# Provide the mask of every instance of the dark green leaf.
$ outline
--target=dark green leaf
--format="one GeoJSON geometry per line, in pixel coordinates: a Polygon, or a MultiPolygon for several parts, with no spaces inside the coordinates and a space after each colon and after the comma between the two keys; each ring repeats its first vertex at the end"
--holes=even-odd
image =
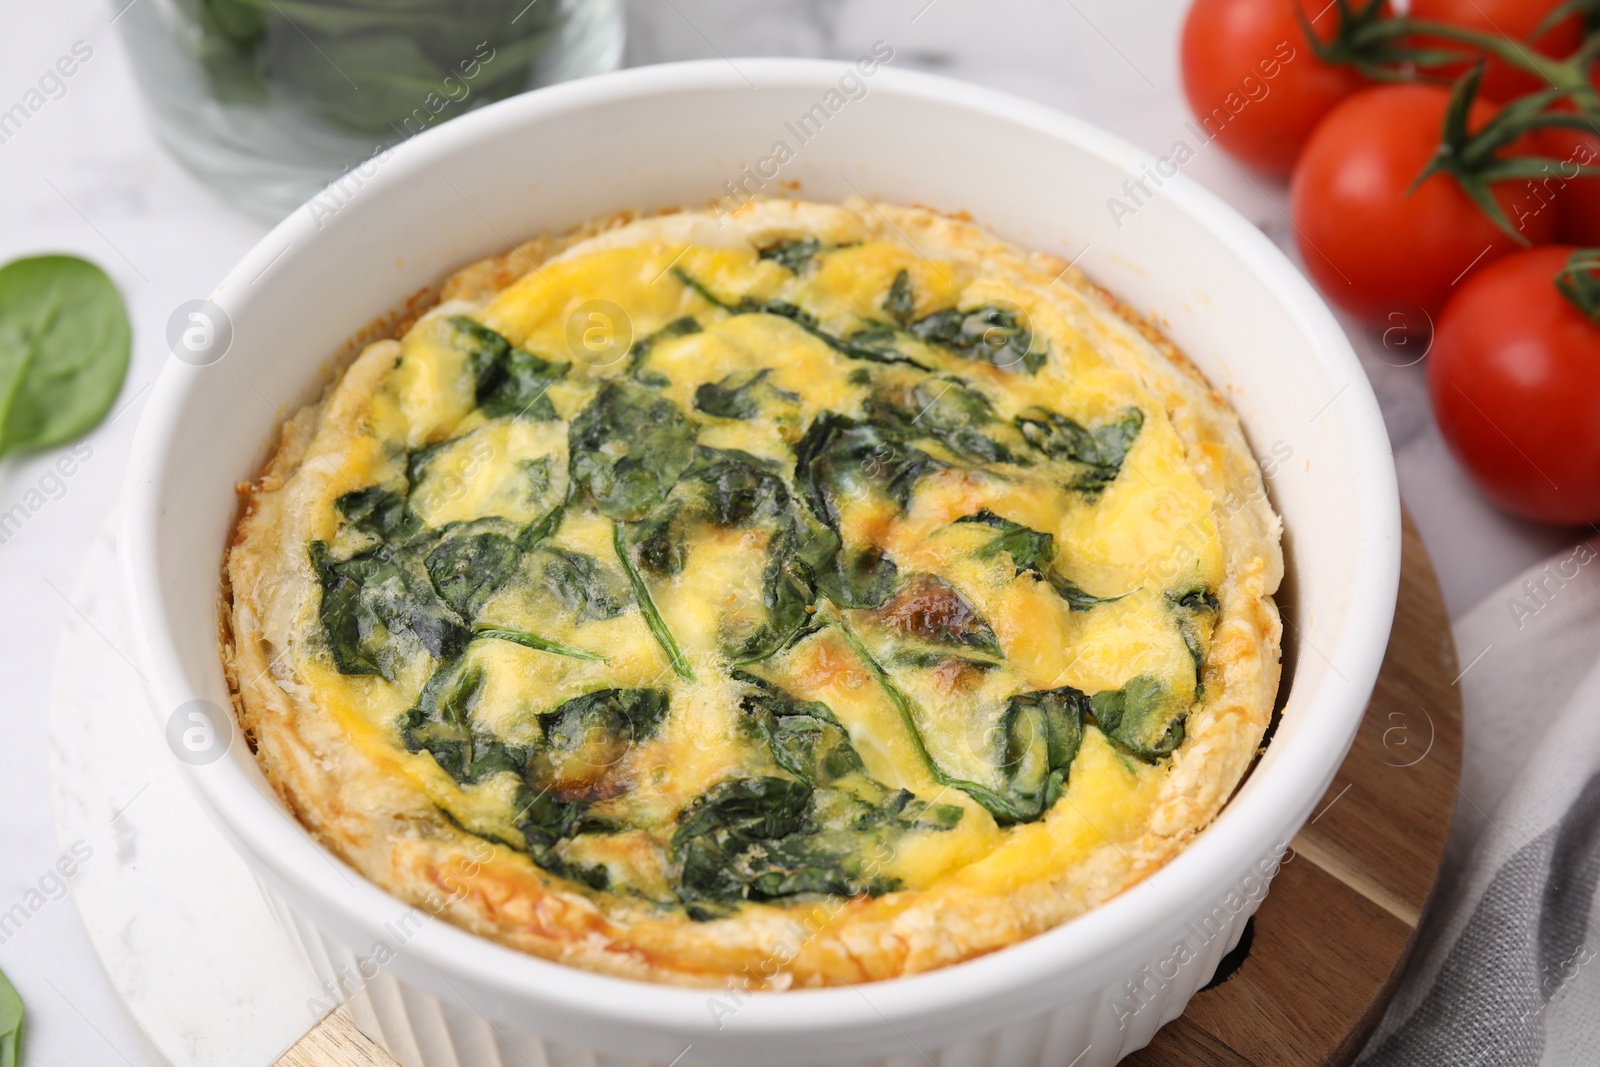
{"type": "Polygon", "coordinates": [[[885,604],[894,593],[898,583],[898,569],[894,561],[874,545],[860,550],[843,548],[832,557],[831,566],[817,573],[816,582],[818,589],[840,608],[878,608],[885,604]]]}
{"type": "Polygon", "coordinates": [[[749,664],[770,658],[789,646],[808,628],[816,595],[816,582],[812,566],[806,562],[800,539],[804,534],[793,522],[779,529],[772,538],[762,576],[764,624],[736,648],[727,650],[730,657],[736,664],[749,664]]]}
{"type": "Polygon", "coordinates": [[[863,770],[863,763],[839,721],[822,701],[799,701],[782,688],[737,671],[734,676],[751,686],[741,698],[741,706],[747,717],[747,722],[764,741],[777,764],[800,781],[812,786],[826,786],[849,774],[863,770]]]}
{"type": "Polygon", "coordinates": [[[1034,335],[1016,310],[992,304],[986,304],[966,311],[951,308],[934,312],[910,326],[911,333],[926,343],[940,346],[964,359],[979,361],[1003,368],[1019,367],[1033,375],[1046,363],[1046,355],[1041,342],[1036,348],[1034,335]]]}
{"type": "Polygon", "coordinates": [[[380,486],[372,486],[341,495],[335,502],[336,509],[354,528],[389,542],[401,542],[410,540],[422,531],[422,521],[411,511],[404,495],[380,486]]]}
{"type": "Polygon", "coordinates": [[[543,560],[540,574],[543,584],[559,602],[581,622],[599,621],[618,617],[625,608],[623,598],[626,594],[614,581],[611,574],[603,570],[596,559],[584,553],[546,546],[539,553],[543,560]]]}
{"type": "MultiPolygon", "coordinates": [[[[735,372],[714,383],[704,383],[697,388],[694,399],[695,409],[713,417],[744,420],[754,418],[762,412],[761,387],[771,373],[770,368],[753,372],[735,372]]],[[[767,390],[778,392],[768,385],[767,390]]],[[[792,398],[794,394],[785,394],[792,398]]]]}
{"type": "Polygon", "coordinates": [[[816,237],[807,237],[782,240],[759,251],[759,257],[764,260],[774,260],[792,273],[799,274],[803,272],[809,263],[824,247],[816,237]]]}
{"type": "Polygon", "coordinates": [[[434,588],[445,603],[465,620],[472,620],[490,597],[516,569],[522,554],[512,538],[501,532],[486,530],[449,536],[425,558],[425,567],[434,588]]]}
{"type": "Polygon", "coordinates": [[[569,428],[570,472],[575,486],[589,493],[604,516],[616,519],[635,520],[660,503],[694,458],[695,428],[669,400],[636,384],[615,381],[605,383],[592,403],[574,419],[569,428]]]}
{"type": "Polygon", "coordinates": [[[839,495],[848,496],[860,480],[881,487],[902,509],[908,506],[917,481],[925,474],[949,466],[896,438],[883,427],[862,423],[826,410],[818,415],[796,447],[795,479],[802,495],[816,517],[837,531],[839,515],[835,501],[839,495]]]}
{"type": "Polygon", "coordinates": [[[0,454],[51,447],[82,435],[102,420],[120,391],[127,371],[131,334],[123,301],[114,284],[97,266],[73,256],[51,255],[15,260],[0,269],[0,454]]]}
{"type": "Polygon", "coordinates": [[[335,563],[323,541],[313,541],[308,548],[323,589],[319,615],[336,669],[345,674],[380,674],[392,682],[407,658],[407,649],[396,645],[412,639],[433,658],[453,659],[465,645],[469,634],[459,616],[438,598],[426,571],[412,555],[387,544],[335,563]]]}
{"type": "Polygon", "coordinates": [[[1147,674],[1130,679],[1120,690],[1109,690],[1094,694],[1090,699],[1093,715],[1102,731],[1140,758],[1151,762],[1171,754],[1184,740],[1186,710],[1172,698],[1165,684],[1147,674]]]}
{"type": "Polygon", "coordinates": [[[1006,793],[1021,811],[1033,813],[1022,821],[1031,821],[1048,811],[1059,798],[1081,744],[1084,717],[1090,702],[1082,692],[1069,686],[1055,689],[1017,694],[1009,699],[1000,719],[998,733],[1000,744],[999,765],[1006,793]]]}
{"type": "Polygon", "coordinates": [[[910,326],[915,309],[915,295],[912,288],[908,271],[902,269],[896,275],[882,306],[884,311],[888,313],[894,321],[903,327],[910,326]]]}
{"type": "Polygon", "coordinates": [[[1142,428],[1143,414],[1139,409],[1131,409],[1121,418],[1089,430],[1070,418],[1041,408],[1033,408],[1013,420],[1029,445],[1050,458],[1069,460],[1085,464],[1088,468],[1072,486],[1092,495],[1100,492],[1117,477],[1126,456],[1142,428]]]}
{"type": "Polygon", "coordinates": [[[475,395],[480,398],[493,389],[505,373],[505,360],[511,348],[510,342],[501,334],[465,315],[453,315],[447,322],[453,330],[452,343],[466,355],[468,370],[475,384],[475,395]]]}
{"type": "Polygon", "coordinates": [[[956,520],[962,523],[981,523],[1001,531],[997,537],[977,551],[977,558],[986,559],[1004,551],[1010,556],[1017,575],[1028,573],[1049,583],[1054,591],[1074,610],[1086,611],[1097,605],[1114,602],[1122,597],[1098,597],[1087,593],[1054,569],[1053,563],[1056,553],[1054,536],[1005,519],[986,508],[975,514],[956,520]]]}
{"type": "Polygon", "coordinates": [[[506,641],[532,649],[581,660],[594,661],[602,661],[604,657],[596,653],[557,642],[529,632],[507,627],[492,626],[476,629],[473,635],[475,639],[493,639],[506,641]]]}
{"type": "Polygon", "coordinates": [[[929,378],[919,382],[906,398],[912,406],[906,407],[883,395],[870,396],[866,404],[869,419],[894,425],[898,432],[907,437],[926,436],[938,441],[966,460],[978,463],[1012,462],[1016,459],[1005,446],[982,431],[995,422],[989,401],[981,394],[949,379],[929,378]]]}
{"type": "Polygon", "coordinates": [[[621,525],[616,523],[613,532],[614,550],[623,568],[637,603],[651,632],[666,655],[673,670],[681,678],[688,681],[695,680],[692,668],[655,604],[648,587],[634,565],[621,525]]]}
{"type": "MultiPolygon", "coordinates": [[[[416,703],[404,716],[403,741],[410,752],[430,752],[439,766],[458,781],[469,782],[501,769],[498,764],[505,762],[504,753],[496,753],[495,766],[475,767],[475,739],[471,709],[486,680],[482,669],[456,661],[440,667],[426,683],[416,703]]],[[[519,763],[513,769],[521,771],[519,763]]]]}
{"type": "Polygon", "coordinates": [[[559,417],[546,393],[550,387],[564,377],[570,368],[570,364],[554,363],[520,349],[510,349],[504,358],[503,372],[488,390],[479,389],[478,404],[486,418],[508,416],[539,421],[552,421],[559,417]]]}
{"type": "Polygon", "coordinates": [[[1205,649],[1201,631],[1204,626],[1207,637],[1215,623],[1215,616],[1220,606],[1216,596],[1204,587],[1196,587],[1180,595],[1168,594],[1168,598],[1176,611],[1176,624],[1194,665],[1195,677],[1195,700],[1201,700],[1204,696],[1204,671],[1205,649]]]}
{"type": "Polygon", "coordinates": [[[642,366],[653,349],[659,342],[700,332],[702,328],[693,316],[683,316],[668,323],[653,333],[635,342],[629,354],[628,374],[644,384],[660,387],[670,384],[670,380],[658,373],[647,370],[642,366]]]}
{"type": "Polygon", "coordinates": [[[696,459],[685,475],[685,480],[694,480],[702,489],[702,499],[710,521],[720,527],[746,527],[756,520],[774,518],[786,508],[790,499],[788,487],[774,465],[740,450],[701,447],[696,450],[696,459]]]}

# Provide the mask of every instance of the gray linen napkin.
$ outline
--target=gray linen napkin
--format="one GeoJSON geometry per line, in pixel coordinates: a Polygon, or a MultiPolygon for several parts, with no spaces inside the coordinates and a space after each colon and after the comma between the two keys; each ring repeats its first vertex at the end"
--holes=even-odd
{"type": "Polygon", "coordinates": [[[1600,928],[1592,912],[1600,866],[1600,540],[1599,536],[1561,553],[1502,587],[1455,623],[1454,632],[1461,664],[1465,746],[1461,784],[1440,882],[1400,987],[1357,1067],[1455,1067],[1600,1063],[1600,928]]]}

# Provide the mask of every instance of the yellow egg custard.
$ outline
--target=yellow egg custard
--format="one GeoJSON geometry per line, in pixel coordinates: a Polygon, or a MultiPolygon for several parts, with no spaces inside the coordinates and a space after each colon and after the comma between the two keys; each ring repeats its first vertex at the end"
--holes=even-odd
{"type": "Polygon", "coordinates": [[[246,502],[227,561],[226,659],[241,722],[267,775],[306,827],[361,873],[400,898],[506,945],[596,971],[675,983],[779,989],[864,981],[928,970],[995,950],[1064,922],[1149,876],[1213,819],[1251,764],[1271,716],[1279,673],[1279,528],[1235,416],[1172,345],[1061,260],[1005,244],[967,220],[887,204],[759,201],[719,220],[698,212],[607,220],[461,271],[403,337],[368,346],[320,402],[295,415],[246,502]]]}

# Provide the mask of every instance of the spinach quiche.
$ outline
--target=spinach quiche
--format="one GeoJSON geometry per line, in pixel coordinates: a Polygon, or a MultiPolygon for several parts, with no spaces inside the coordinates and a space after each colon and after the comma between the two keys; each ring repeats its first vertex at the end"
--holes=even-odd
{"type": "Polygon", "coordinates": [[[680,984],[778,989],[860,982],[925,971],[999,949],[1075,917],[1150,875],[1214,818],[1252,763],[1272,715],[1279,674],[1280,527],[1234,413],[1162,336],[1062,261],[999,241],[965,218],[885,204],[767,200],[728,214],[619,215],[460,271],[400,337],[367,346],[322,398],[290,419],[264,472],[249,485],[226,566],[224,653],[242,727],[268,777],[304,825],[356,870],[398,897],[504,945],[598,972],[680,984]]]}

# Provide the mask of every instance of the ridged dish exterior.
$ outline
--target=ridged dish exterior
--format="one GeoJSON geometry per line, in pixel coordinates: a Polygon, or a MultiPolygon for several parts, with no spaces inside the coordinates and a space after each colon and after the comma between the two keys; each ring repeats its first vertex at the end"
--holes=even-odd
{"type": "MultiPolygon", "coordinates": [[[[1088,997],[981,1035],[939,1047],[907,1041],[904,1053],[850,1061],[816,1061],[816,1067],[1066,1067],[1109,1067],[1150,1042],[1159,1028],[1182,1014],[1192,996],[1211,979],[1223,957],[1237,945],[1246,924],[1263,900],[1269,878],[1251,874],[1212,908],[1173,928],[1167,950],[1088,997]]],[[[368,961],[326,934],[263,883],[262,894],[302,953],[329,997],[342,999],[357,1027],[405,1067],[684,1067],[728,1061],[699,1059],[691,1047],[676,1060],[638,1058],[552,1041],[505,1020],[493,1020],[459,1000],[442,998],[404,982],[380,967],[374,977],[351,981],[368,961]]]]}

